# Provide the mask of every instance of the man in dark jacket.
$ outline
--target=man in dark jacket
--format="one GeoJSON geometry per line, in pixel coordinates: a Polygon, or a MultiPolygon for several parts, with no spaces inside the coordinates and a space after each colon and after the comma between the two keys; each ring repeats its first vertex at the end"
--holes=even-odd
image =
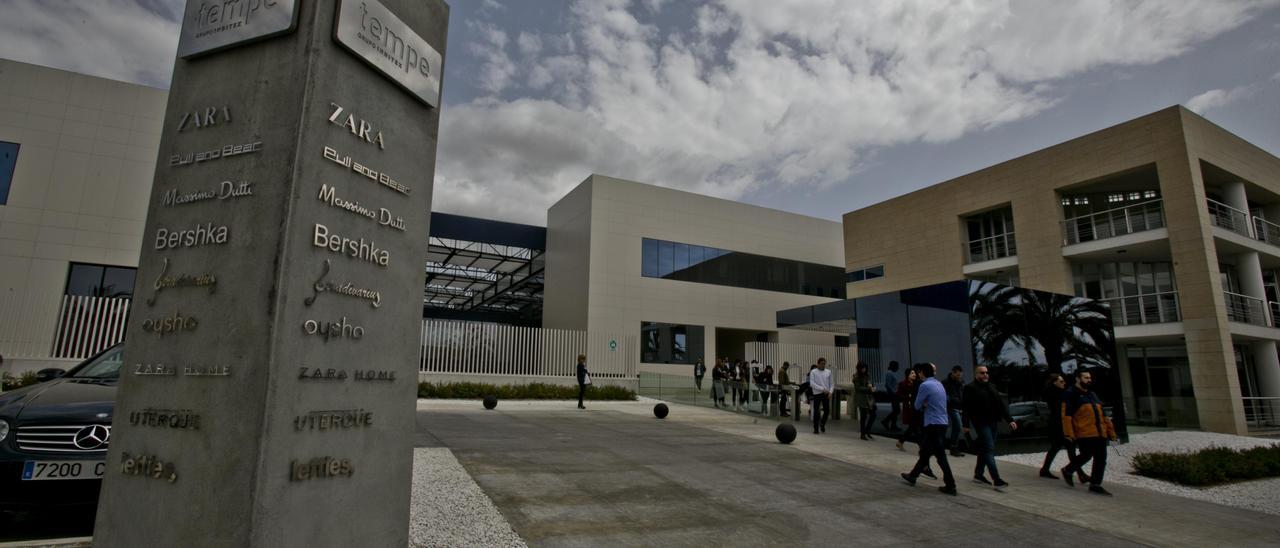
{"type": "Polygon", "coordinates": [[[1097,393],[1091,390],[1092,385],[1091,372],[1082,371],[1077,374],[1076,385],[1064,395],[1062,406],[1062,421],[1064,437],[1069,441],[1076,443],[1078,453],[1069,465],[1061,470],[1065,483],[1074,486],[1072,474],[1081,469],[1089,459],[1093,459],[1092,472],[1090,479],[1090,492],[1102,495],[1112,495],[1101,486],[1106,466],[1108,440],[1114,441],[1118,438],[1112,421],[1105,415],[1102,402],[1097,393]]]}
{"type": "Polygon", "coordinates": [[[963,418],[966,434],[971,430],[975,432],[978,459],[974,474],[974,482],[994,485],[997,489],[1009,485],[1000,477],[995,460],[995,444],[998,425],[1001,421],[1008,423],[1011,430],[1017,430],[1017,423],[1012,420],[1007,406],[994,386],[989,381],[988,367],[979,365],[975,369],[975,380],[964,388],[962,396],[963,418]],[[991,481],[987,481],[983,470],[990,470],[991,481]]]}
{"type": "Polygon", "coordinates": [[[942,382],[947,396],[947,409],[949,420],[949,432],[948,441],[951,457],[963,457],[964,453],[959,450],[958,442],[962,429],[962,417],[961,417],[964,386],[963,379],[963,368],[957,364],[952,369],[947,379],[942,382]]]}
{"type": "Polygon", "coordinates": [[[579,386],[578,405],[578,409],[585,409],[583,401],[586,387],[590,382],[589,377],[589,373],[586,367],[586,355],[580,354],[577,359],[576,373],[577,381],[579,386]]]}

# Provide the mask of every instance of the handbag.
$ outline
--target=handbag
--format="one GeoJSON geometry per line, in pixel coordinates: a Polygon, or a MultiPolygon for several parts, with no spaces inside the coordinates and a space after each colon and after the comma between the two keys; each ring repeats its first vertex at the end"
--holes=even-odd
{"type": "Polygon", "coordinates": [[[589,373],[584,373],[584,380],[583,384],[586,385],[591,385],[592,383],[591,377],[589,373]]]}

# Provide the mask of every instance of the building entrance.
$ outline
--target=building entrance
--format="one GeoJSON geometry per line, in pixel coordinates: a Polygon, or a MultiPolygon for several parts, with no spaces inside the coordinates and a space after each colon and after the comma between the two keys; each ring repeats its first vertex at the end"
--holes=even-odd
{"type": "Polygon", "coordinates": [[[1180,346],[1162,347],[1128,347],[1127,354],[1133,388],[1135,415],[1131,418],[1135,423],[1159,426],[1180,427],[1199,427],[1197,410],[1185,348],[1180,346]]]}

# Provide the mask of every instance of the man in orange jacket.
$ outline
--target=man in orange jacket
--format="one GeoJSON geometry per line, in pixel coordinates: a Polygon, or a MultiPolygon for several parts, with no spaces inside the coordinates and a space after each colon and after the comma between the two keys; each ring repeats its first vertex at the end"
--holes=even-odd
{"type": "Polygon", "coordinates": [[[1061,471],[1064,480],[1069,486],[1074,486],[1073,475],[1082,468],[1086,461],[1093,460],[1089,491],[1093,493],[1110,496],[1111,494],[1101,486],[1106,466],[1108,440],[1116,442],[1117,436],[1112,421],[1104,414],[1102,402],[1096,393],[1091,390],[1092,381],[1091,374],[1087,371],[1079,371],[1076,376],[1076,385],[1064,393],[1062,405],[1063,432],[1065,437],[1076,444],[1078,455],[1061,471]]]}

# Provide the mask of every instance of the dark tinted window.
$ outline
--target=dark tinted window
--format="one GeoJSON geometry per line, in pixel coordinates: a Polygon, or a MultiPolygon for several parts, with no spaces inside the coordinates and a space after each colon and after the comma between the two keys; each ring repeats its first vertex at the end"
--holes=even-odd
{"type": "Polygon", "coordinates": [[[0,141],[0,205],[7,204],[7,200],[9,193],[16,164],[19,146],[18,144],[0,141]]]}
{"type": "Polygon", "coordinates": [[[838,267],[744,253],[702,246],[645,238],[642,242],[642,276],[754,289],[843,298],[845,294],[843,270],[838,267]]]}
{"type": "Polygon", "coordinates": [[[692,364],[703,358],[704,340],[704,326],[686,325],[655,322],[642,322],[642,338],[643,342],[641,361],[647,363],[675,363],[692,364]]]}
{"type": "Polygon", "coordinates": [[[132,268],[73,263],[70,267],[65,294],[76,296],[114,297],[131,297],[136,277],[136,269],[132,268]]]}

